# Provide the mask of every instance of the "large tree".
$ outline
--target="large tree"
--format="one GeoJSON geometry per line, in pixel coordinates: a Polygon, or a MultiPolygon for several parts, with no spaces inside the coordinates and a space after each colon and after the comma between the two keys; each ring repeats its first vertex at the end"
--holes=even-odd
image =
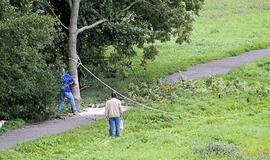
{"type": "MultiPolygon", "coordinates": [[[[130,65],[133,56],[135,56],[134,46],[143,49],[143,54],[141,61],[142,65],[146,64],[147,60],[153,59],[158,52],[154,45],[155,40],[168,41],[172,36],[176,36],[176,42],[180,44],[186,41],[188,42],[194,19],[194,15],[198,13],[202,6],[204,0],[123,0],[119,1],[113,0],[66,0],[66,4],[59,0],[51,0],[49,5],[53,6],[54,14],[59,16],[62,21],[62,26],[66,25],[68,29],[68,45],[69,69],[70,73],[75,79],[78,85],[79,83],[77,64],[72,59],[78,59],[77,52],[86,64],[91,64],[97,66],[122,62],[130,65]],[[109,55],[104,53],[109,48],[112,50],[109,55]],[[67,17],[67,11],[71,12],[67,17]],[[110,61],[103,61],[107,58],[110,61]]],[[[73,89],[73,92],[76,104],[79,107],[81,99],[79,85],[73,89]]]]}

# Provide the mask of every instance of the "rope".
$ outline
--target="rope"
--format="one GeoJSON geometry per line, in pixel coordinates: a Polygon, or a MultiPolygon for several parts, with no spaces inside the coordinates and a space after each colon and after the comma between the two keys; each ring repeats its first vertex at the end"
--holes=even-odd
{"type": "Polygon", "coordinates": [[[108,85],[100,79],[87,68],[83,65],[78,55],[78,60],[76,61],[76,60],[72,58],[68,58],[71,60],[75,62],[76,63],[77,63],[78,66],[81,66],[88,72],[96,79],[105,86],[120,96],[132,102],[141,106],[145,108],[159,112],[170,114],[174,114],[169,112],[168,112],[154,108],[150,107],[138,102],[127,97],[123,95],[108,85]]]}
{"type": "Polygon", "coordinates": [[[164,97],[171,89],[172,91],[172,84],[170,83],[169,87],[162,96],[161,96],[152,103],[155,103],[157,102],[164,97]]]}

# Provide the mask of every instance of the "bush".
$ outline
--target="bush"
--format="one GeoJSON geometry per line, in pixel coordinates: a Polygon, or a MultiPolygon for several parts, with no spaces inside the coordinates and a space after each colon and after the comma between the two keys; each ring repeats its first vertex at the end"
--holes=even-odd
{"type": "Polygon", "coordinates": [[[59,89],[57,78],[60,75],[58,71],[60,70],[60,62],[57,57],[54,57],[55,61],[51,62],[53,54],[47,53],[45,49],[51,46],[56,34],[54,27],[54,19],[48,16],[42,16],[35,14],[31,14],[29,15],[18,16],[15,18],[10,18],[9,21],[5,21],[1,22],[1,16],[0,19],[0,80],[1,85],[0,90],[0,119],[11,119],[20,118],[28,121],[33,120],[37,121],[46,119],[54,113],[56,100],[59,89]]]}
{"type": "Polygon", "coordinates": [[[204,146],[194,146],[192,147],[195,151],[197,153],[201,155],[201,156],[205,156],[210,155],[208,156],[214,155],[218,155],[224,157],[229,157],[233,159],[235,158],[238,159],[243,159],[242,155],[240,153],[237,148],[234,144],[226,145],[221,144],[217,142],[214,138],[214,140],[211,139],[208,145],[204,146]]]}

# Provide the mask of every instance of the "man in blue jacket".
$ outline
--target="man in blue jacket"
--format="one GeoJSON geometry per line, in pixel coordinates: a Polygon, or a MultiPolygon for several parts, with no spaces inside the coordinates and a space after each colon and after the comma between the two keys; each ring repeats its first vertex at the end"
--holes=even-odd
{"type": "Polygon", "coordinates": [[[63,87],[61,90],[61,101],[59,107],[58,112],[62,112],[64,106],[65,98],[66,97],[67,97],[72,107],[73,112],[76,116],[78,113],[72,93],[70,86],[71,83],[74,83],[74,81],[73,77],[66,73],[64,68],[62,68],[63,75],[63,79],[61,83],[61,84],[63,87]]]}

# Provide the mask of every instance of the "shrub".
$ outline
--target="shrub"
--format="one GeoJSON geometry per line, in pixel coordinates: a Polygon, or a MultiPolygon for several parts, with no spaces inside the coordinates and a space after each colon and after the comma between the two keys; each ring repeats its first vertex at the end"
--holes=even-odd
{"type": "Polygon", "coordinates": [[[10,18],[9,21],[5,21],[1,22],[1,16],[0,19],[0,80],[1,85],[0,90],[0,119],[11,119],[20,118],[26,120],[42,120],[47,118],[54,113],[54,108],[53,105],[55,104],[59,87],[57,84],[57,78],[59,74],[60,63],[55,56],[52,62],[52,54],[47,53],[45,49],[51,46],[56,34],[54,27],[54,19],[48,16],[42,16],[35,14],[29,14],[31,15],[16,16],[16,18],[10,18]],[[48,59],[50,63],[47,62],[48,59]]]}
{"type": "Polygon", "coordinates": [[[232,159],[243,159],[242,155],[240,153],[237,148],[234,144],[226,145],[220,144],[217,140],[213,139],[211,139],[208,145],[202,146],[192,146],[192,148],[195,152],[196,153],[204,157],[206,157],[216,155],[223,157],[230,157],[232,159]]]}

